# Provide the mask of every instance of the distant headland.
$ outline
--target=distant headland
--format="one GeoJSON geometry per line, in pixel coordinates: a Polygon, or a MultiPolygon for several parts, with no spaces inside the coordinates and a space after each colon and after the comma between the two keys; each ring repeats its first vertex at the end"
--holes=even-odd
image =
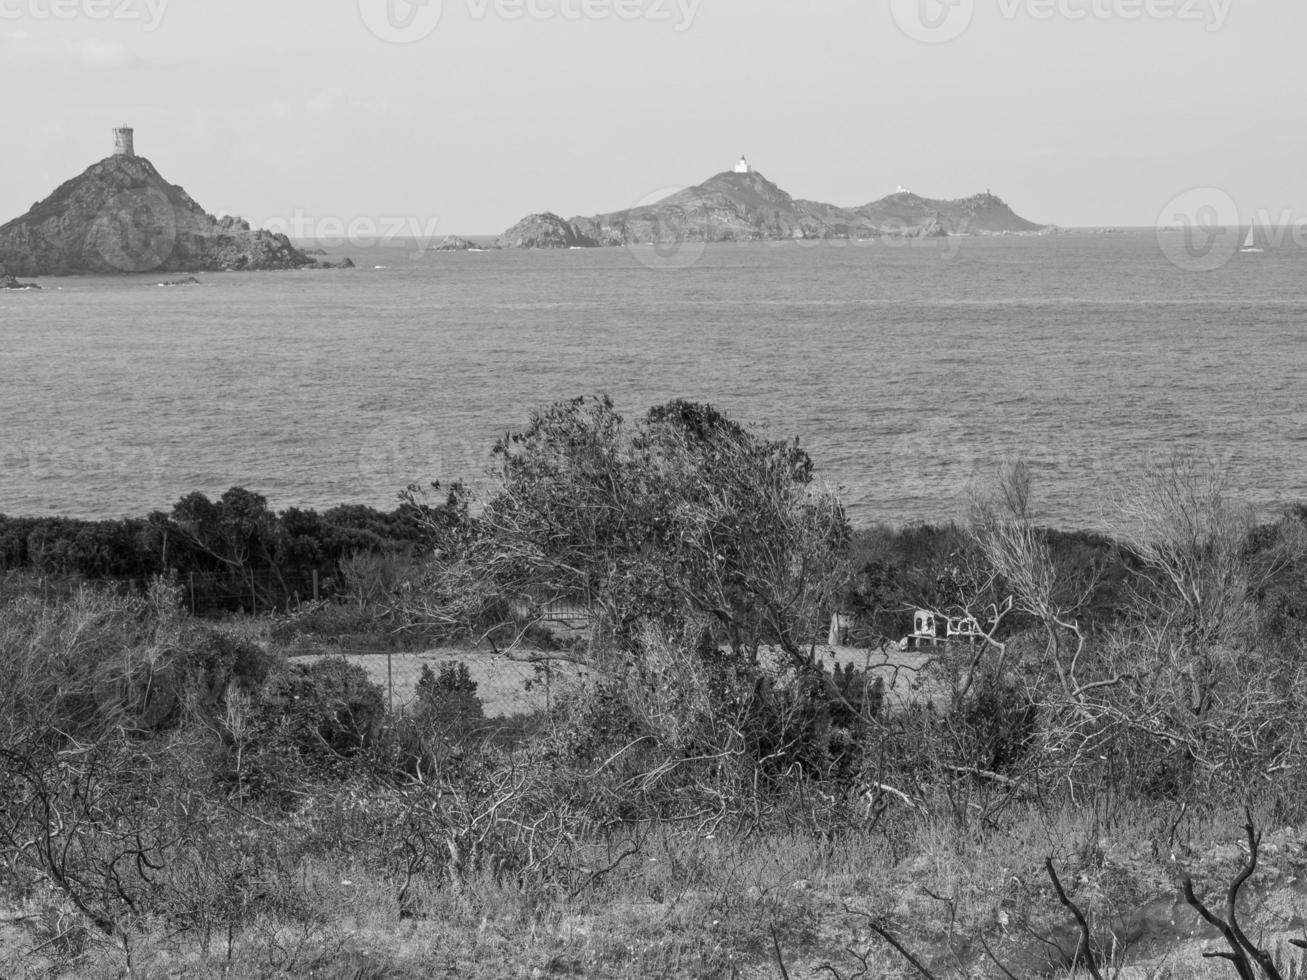
{"type": "Polygon", "coordinates": [[[1003,200],[988,192],[958,200],[928,200],[901,187],[895,194],[862,206],[849,208],[794,198],[753,168],[743,156],[733,169],[715,175],[703,183],[642,206],[618,212],[566,219],[549,212],[530,215],[501,235],[496,244],[502,248],[576,248],[696,241],[709,242],[770,241],[821,239],[868,239],[886,237],[941,237],[957,235],[1030,235],[1050,233],[1054,227],[1033,223],[1015,214],[1003,200]]]}
{"type": "Polygon", "coordinates": [[[65,183],[23,215],[0,226],[0,276],[52,276],[86,274],[274,270],[336,267],[319,261],[296,248],[286,236],[252,228],[245,220],[233,217],[218,218],[205,212],[180,186],[167,183],[147,158],[136,155],[133,129],[124,126],[114,130],[114,153],[65,183]]]}

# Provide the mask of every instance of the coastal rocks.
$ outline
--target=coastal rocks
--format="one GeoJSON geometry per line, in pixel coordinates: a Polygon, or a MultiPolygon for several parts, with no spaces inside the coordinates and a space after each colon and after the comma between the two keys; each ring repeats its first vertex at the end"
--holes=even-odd
{"type": "Polygon", "coordinates": [[[287,236],[250,228],[249,223],[237,217],[216,218],[203,210],[180,186],[169,184],[146,158],[117,154],[91,166],[84,173],[68,181],[24,215],[0,226],[0,274],[19,276],[294,269],[312,265],[314,261],[293,246],[287,236]]]}
{"type": "Polygon", "coordinates": [[[938,238],[953,235],[1039,234],[1047,229],[1019,217],[1002,200],[989,193],[955,201],[930,200],[904,190],[861,207],[849,208],[794,198],[756,170],[721,172],[702,184],[628,210],[566,220],[552,214],[530,216],[499,239],[506,248],[572,247],[589,244],[609,246],[703,242],[731,242],[830,239],[868,239],[884,237],[938,238]]]}
{"type": "Polygon", "coordinates": [[[42,287],[33,282],[21,282],[16,277],[9,275],[0,275],[0,289],[11,290],[40,290],[42,287]]]}
{"type": "Polygon", "coordinates": [[[503,234],[496,243],[497,247],[513,249],[564,248],[594,247],[599,244],[595,239],[580,232],[574,224],[553,213],[547,212],[528,216],[503,234]]]}
{"type": "Polygon", "coordinates": [[[431,251],[449,252],[460,251],[485,251],[486,246],[478,244],[460,236],[448,236],[438,244],[432,247],[431,251]]]}

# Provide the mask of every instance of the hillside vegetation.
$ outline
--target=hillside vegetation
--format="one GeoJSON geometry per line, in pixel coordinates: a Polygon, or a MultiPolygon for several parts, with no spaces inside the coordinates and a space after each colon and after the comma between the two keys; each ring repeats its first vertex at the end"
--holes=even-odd
{"type": "MultiPolygon", "coordinates": [[[[395,522],[418,546],[343,556],[358,588],[260,617],[197,618],[179,578],[157,573],[144,593],[17,568],[0,581],[0,976],[11,977],[1104,977],[1297,977],[1302,975],[1307,683],[1307,510],[1259,525],[1231,499],[1217,472],[1178,458],[1140,475],[1115,503],[1120,525],[1100,535],[1056,533],[1037,524],[1037,482],[1021,464],[1000,475],[966,527],[852,529],[801,447],[767,439],[707,406],[675,401],[630,420],[601,397],[550,405],[495,448],[498,489],[485,501],[439,487],[434,506],[414,487],[395,522]],[[445,652],[397,703],[336,642],[340,629],[440,643],[445,652]],[[480,687],[495,663],[512,665],[536,685],[563,668],[574,678],[527,714],[488,718],[480,687]],[[983,639],[899,651],[917,607],[973,622],[983,639]],[[832,611],[849,613],[863,665],[834,661],[823,645],[832,611]],[[587,622],[559,630],[552,613],[580,605],[587,622]],[[888,697],[887,669],[912,696],[888,697]]],[[[232,514],[193,506],[137,528],[179,527],[215,551],[232,514]]]]}

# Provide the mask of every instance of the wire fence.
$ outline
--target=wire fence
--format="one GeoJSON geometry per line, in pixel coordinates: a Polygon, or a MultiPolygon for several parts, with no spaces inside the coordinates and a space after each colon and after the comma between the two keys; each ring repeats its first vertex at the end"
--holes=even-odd
{"type": "Polygon", "coordinates": [[[555,663],[537,665],[511,660],[487,651],[442,649],[424,652],[402,652],[382,653],[341,650],[297,656],[291,660],[307,663],[339,655],[363,668],[371,681],[384,692],[391,710],[403,710],[416,702],[418,686],[426,670],[436,675],[445,665],[464,664],[477,687],[476,694],[488,719],[505,719],[549,710],[570,694],[595,678],[591,673],[575,665],[555,663]]]}
{"type": "MultiPolygon", "coordinates": [[[[332,596],[339,592],[339,577],[333,568],[308,568],[285,573],[272,569],[237,569],[219,572],[181,572],[173,568],[162,576],[182,590],[184,606],[194,615],[228,612],[242,612],[256,615],[293,609],[302,603],[332,596]]],[[[144,577],[109,576],[90,579],[75,575],[63,576],[40,575],[39,586],[46,598],[68,594],[87,583],[140,595],[146,594],[158,576],[144,577]]]]}
{"type": "MultiPolygon", "coordinates": [[[[383,652],[336,648],[293,656],[291,660],[308,662],[338,655],[363,668],[369,679],[381,689],[391,710],[403,710],[416,703],[418,687],[426,670],[438,675],[443,666],[463,663],[476,686],[487,719],[507,719],[550,710],[577,691],[601,680],[601,674],[569,662],[524,663],[483,648],[443,648],[420,652],[383,652]]],[[[817,648],[818,663],[827,670],[851,666],[865,674],[867,684],[881,678],[886,702],[901,707],[946,695],[940,681],[925,674],[927,665],[947,654],[945,648],[901,650],[895,646],[876,649],[842,646],[817,648]]]]}

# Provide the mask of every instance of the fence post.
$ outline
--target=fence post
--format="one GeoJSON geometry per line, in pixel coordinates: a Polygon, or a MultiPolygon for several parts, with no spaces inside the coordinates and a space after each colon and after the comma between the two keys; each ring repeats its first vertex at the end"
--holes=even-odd
{"type": "Polygon", "coordinates": [[[387,661],[388,697],[388,709],[389,713],[393,718],[394,710],[393,673],[392,668],[392,651],[387,649],[386,655],[387,661]]]}
{"type": "Polygon", "coordinates": [[[312,576],[313,598],[314,602],[319,601],[319,573],[316,568],[312,570],[312,576]]]}
{"type": "Polygon", "coordinates": [[[194,571],[189,571],[189,586],[190,604],[192,616],[196,616],[196,603],[195,580],[195,575],[194,571]]]}

